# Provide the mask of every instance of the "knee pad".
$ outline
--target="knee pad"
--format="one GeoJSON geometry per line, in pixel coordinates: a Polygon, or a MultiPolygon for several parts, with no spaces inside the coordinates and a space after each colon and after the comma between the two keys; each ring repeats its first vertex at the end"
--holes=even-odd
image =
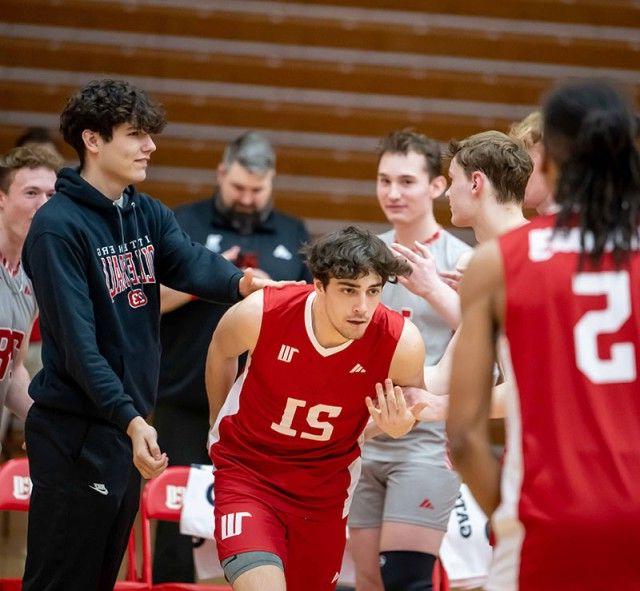
{"type": "Polygon", "coordinates": [[[226,579],[232,585],[240,575],[254,568],[265,565],[273,565],[284,571],[283,563],[279,556],[270,552],[257,551],[236,554],[225,559],[221,563],[226,579]]]}
{"type": "Polygon", "coordinates": [[[385,591],[432,591],[433,587],[432,582],[433,573],[436,557],[431,554],[413,551],[388,551],[380,553],[380,568],[385,591]]]}

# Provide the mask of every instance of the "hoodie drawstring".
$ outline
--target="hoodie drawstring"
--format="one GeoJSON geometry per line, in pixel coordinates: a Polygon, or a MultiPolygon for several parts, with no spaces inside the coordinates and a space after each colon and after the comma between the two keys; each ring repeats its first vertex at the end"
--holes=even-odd
{"type": "Polygon", "coordinates": [[[136,203],[132,201],[131,206],[133,211],[134,217],[134,221],[136,233],[136,238],[140,238],[140,233],[137,216],[136,207],[136,203]]]}
{"type": "MultiPolygon", "coordinates": [[[[127,252],[127,246],[125,242],[124,231],[123,218],[122,214],[121,209],[115,202],[114,205],[118,214],[120,231],[121,239],[121,245],[123,252],[127,252]]],[[[131,202],[131,206],[133,211],[135,227],[136,239],[140,237],[140,234],[138,222],[135,202],[131,202]]],[[[122,266],[121,260],[118,256],[118,264],[122,273],[124,277],[128,277],[126,270],[122,266]]],[[[133,286],[129,280],[129,284],[127,290],[128,291],[132,290],[133,286]]]]}
{"type": "Polygon", "coordinates": [[[125,240],[124,236],[123,221],[122,215],[119,204],[114,203],[114,207],[115,207],[118,214],[120,231],[121,237],[121,247],[126,248],[125,240]]]}

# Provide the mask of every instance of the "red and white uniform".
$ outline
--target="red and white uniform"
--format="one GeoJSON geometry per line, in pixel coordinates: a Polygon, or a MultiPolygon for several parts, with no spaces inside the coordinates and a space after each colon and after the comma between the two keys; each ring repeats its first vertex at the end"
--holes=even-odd
{"type": "Polygon", "coordinates": [[[359,477],[361,435],[369,417],[364,397],[374,395],[376,383],[387,378],[391,362],[405,319],[382,305],[378,306],[363,337],[332,348],[326,348],[319,344],[313,333],[311,307],[316,294],[311,286],[291,286],[283,289],[265,289],[262,322],[258,341],[243,374],[235,383],[210,434],[210,456],[215,467],[215,496],[216,538],[220,559],[242,552],[260,550],[275,552],[284,560],[288,589],[331,589],[339,569],[344,545],[345,521],[352,494],[359,477]],[[322,573],[314,571],[314,560],[322,573]]]}
{"type": "Polygon", "coordinates": [[[608,589],[640,589],[640,562],[637,555],[640,544],[640,384],[637,377],[640,360],[640,252],[634,249],[628,263],[617,269],[608,253],[597,269],[586,260],[579,270],[579,229],[573,229],[565,236],[560,232],[552,239],[555,218],[547,215],[500,238],[506,298],[505,332],[509,343],[513,375],[519,394],[509,401],[507,420],[507,447],[502,480],[502,501],[493,518],[498,542],[488,590],[535,590],[592,591],[608,589]]]}

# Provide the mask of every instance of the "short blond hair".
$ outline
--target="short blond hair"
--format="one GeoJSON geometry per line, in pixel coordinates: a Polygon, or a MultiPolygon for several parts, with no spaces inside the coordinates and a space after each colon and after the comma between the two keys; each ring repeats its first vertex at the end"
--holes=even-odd
{"type": "Polygon", "coordinates": [[[61,157],[56,154],[51,150],[42,146],[32,145],[27,145],[14,148],[5,155],[0,157],[0,190],[7,193],[16,173],[19,169],[26,168],[33,169],[41,167],[48,168],[56,174],[63,164],[61,157]]]}
{"type": "Polygon", "coordinates": [[[523,143],[526,149],[529,150],[538,143],[542,141],[543,135],[543,117],[541,111],[534,111],[528,115],[522,120],[513,124],[509,131],[509,136],[523,143]]]}

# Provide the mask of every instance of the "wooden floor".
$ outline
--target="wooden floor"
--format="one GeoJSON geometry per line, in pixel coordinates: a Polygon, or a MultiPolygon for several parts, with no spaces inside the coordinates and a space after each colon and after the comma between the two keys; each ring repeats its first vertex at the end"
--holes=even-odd
{"type": "Polygon", "coordinates": [[[4,578],[13,577],[17,578],[21,577],[23,571],[26,554],[26,540],[27,514],[13,512],[0,514],[0,578],[4,578]]]}

